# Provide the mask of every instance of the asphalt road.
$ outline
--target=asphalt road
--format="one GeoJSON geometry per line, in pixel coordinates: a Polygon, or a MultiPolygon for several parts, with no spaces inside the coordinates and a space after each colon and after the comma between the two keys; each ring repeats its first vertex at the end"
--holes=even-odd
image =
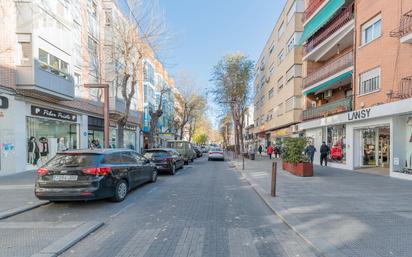
{"type": "Polygon", "coordinates": [[[7,224],[20,225],[35,224],[30,228],[31,234],[23,233],[24,241],[14,229],[7,233],[18,241],[11,241],[8,256],[30,256],[45,245],[36,245],[32,240],[56,240],[77,224],[92,221],[104,221],[105,225],[66,251],[61,255],[66,257],[143,256],[147,257],[186,256],[203,256],[207,257],[222,256],[244,257],[265,256],[316,256],[312,249],[267,208],[248,184],[240,179],[238,173],[228,166],[228,162],[208,162],[206,158],[201,158],[178,172],[175,176],[160,176],[157,183],[145,185],[131,192],[124,202],[118,203],[104,201],[61,203],[53,203],[7,219],[7,224]],[[17,248],[12,245],[19,243],[23,244],[17,248]],[[36,238],[36,233],[40,233],[40,238],[36,238]],[[24,249],[30,246],[30,250],[24,249]]]}

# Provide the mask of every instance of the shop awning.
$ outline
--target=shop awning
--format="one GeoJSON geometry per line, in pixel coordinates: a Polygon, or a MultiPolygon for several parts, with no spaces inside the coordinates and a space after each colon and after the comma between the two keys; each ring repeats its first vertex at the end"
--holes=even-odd
{"type": "Polygon", "coordinates": [[[339,76],[329,80],[309,90],[304,92],[304,94],[305,96],[313,92],[317,91],[330,85],[348,77],[352,76],[352,71],[349,71],[339,76]]]}
{"type": "Polygon", "coordinates": [[[304,30],[301,37],[300,42],[299,40],[299,45],[302,45],[308,39],[313,35],[332,18],[336,12],[340,8],[344,5],[345,1],[346,0],[329,0],[327,4],[304,26],[304,30]]]}

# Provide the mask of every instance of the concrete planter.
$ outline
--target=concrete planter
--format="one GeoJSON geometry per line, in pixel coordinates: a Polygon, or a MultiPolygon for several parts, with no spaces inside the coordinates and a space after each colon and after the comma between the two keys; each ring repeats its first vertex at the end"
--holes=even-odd
{"type": "Polygon", "coordinates": [[[313,176],[313,164],[309,163],[298,163],[296,164],[284,162],[282,164],[282,169],[287,171],[296,176],[305,177],[309,177],[313,176]]]}

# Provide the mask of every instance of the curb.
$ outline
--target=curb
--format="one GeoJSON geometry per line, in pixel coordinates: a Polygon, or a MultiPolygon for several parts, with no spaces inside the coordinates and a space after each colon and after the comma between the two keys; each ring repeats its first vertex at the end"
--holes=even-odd
{"type": "Polygon", "coordinates": [[[104,225],[104,222],[87,222],[65,236],[43,249],[40,252],[33,255],[30,257],[57,257],[65,251],[79,242],[90,234],[98,229],[104,225]]]}
{"type": "Polygon", "coordinates": [[[49,201],[43,201],[32,205],[28,205],[21,207],[19,207],[12,209],[6,211],[0,212],[0,220],[8,218],[24,212],[46,205],[50,203],[49,201]]]}
{"type": "MultiPolygon", "coordinates": [[[[304,235],[296,226],[300,222],[296,218],[292,217],[286,218],[284,214],[289,215],[287,210],[280,206],[274,207],[266,198],[265,194],[262,189],[261,189],[254,184],[246,174],[245,172],[240,169],[236,166],[236,161],[231,160],[231,162],[235,167],[236,171],[240,173],[245,179],[259,197],[270,210],[277,216],[281,219],[283,223],[289,227],[292,230],[303,240],[320,256],[325,257],[330,256],[326,254],[327,250],[324,248],[329,248],[325,244],[327,242],[319,242],[319,240],[315,243],[304,235]],[[320,247],[319,245],[323,245],[325,247],[320,247]]],[[[338,257],[348,257],[338,252],[334,252],[333,256],[338,257]]],[[[330,249],[330,244],[329,247],[330,249]]]]}

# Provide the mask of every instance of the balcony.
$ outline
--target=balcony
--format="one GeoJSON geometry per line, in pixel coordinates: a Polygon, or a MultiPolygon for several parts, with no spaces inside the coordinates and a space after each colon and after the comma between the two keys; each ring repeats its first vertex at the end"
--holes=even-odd
{"type": "Polygon", "coordinates": [[[326,0],[311,0],[308,5],[308,6],[305,10],[303,16],[303,22],[306,22],[314,13],[326,0]]]}
{"type": "Polygon", "coordinates": [[[392,37],[396,37],[400,38],[400,42],[403,43],[412,43],[412,10],[410,10],[402,16],[399,27],[391,32],[390,31],[390,36],[392,37]]]}
{"type": "Polygon", "coordinates": [[[387,92],[389,102],[410,98],[412,98],[412,76],[408,76],[401,79],[398,85],[398,88],[396,92],[389,91],[388,94],[387,92]]]}
{"type": "Polygon", "coordinates": [[[61,72],[36,60],[29,66],[17,66],[17,89],[24,94],[27,93],[35,97],[52,99],[58,101],[69,100],[73,100],[75,95],[75,89],[73,79],[67,74],[61,72]]]}
{"type": "Polygon", "coordinates": [[[325,104],[318,107],[313,108],[309,109],[303,111],[303,120],[307,120],[324,117],[339,113],[350,111],[352,110],[352,99],[353,98],[349,97],[347,98],[343,98],[330,103],[325,104]]]}
{"type": "Polygon", "coordinates": [[[316,71],[312,73],[307,75],[308,76],[303,79],[303,84],[305,89],[311,86],[336,74],[337,75],[343,71],[350,69],[353,65],[353,51],[351,50],[346,53],[342,54],[340,57],[336,58],[325,64],[319,69],[316,71]]]}
{"type": "Polygon", "coordinates": [[[354,44],[353,43],[354,15],[351,6],[344,8],[337,14],[324,26],[316,32],[313,36],[309,38],[303,50],[304,60],[318,61],[322,61],[326,60],[336,54],[340,49],[344,49],[354,44]]]}

